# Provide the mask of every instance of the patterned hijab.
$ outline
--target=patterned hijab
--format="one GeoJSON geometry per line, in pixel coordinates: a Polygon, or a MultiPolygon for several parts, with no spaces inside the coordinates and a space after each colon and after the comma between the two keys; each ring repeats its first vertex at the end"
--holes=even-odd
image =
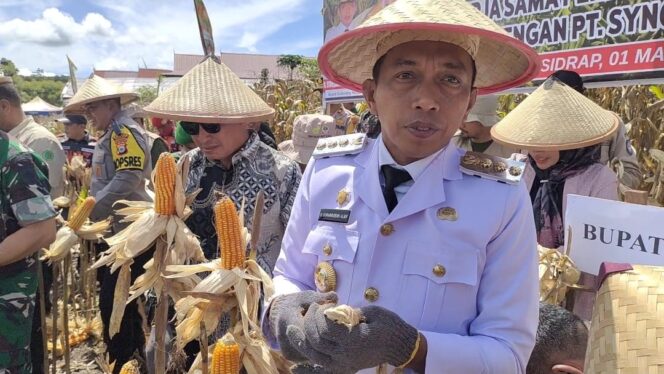
{"type": "Polygon", "coordinates": [[[593,164],[600,161],[600,144],[588,147],[564,151],[560,151],[560,159],[556,164],[545,170],[538,168],[532,156],[528,157],[530,164],[534,170],[536,175],[534,188],[538,188],[535,194],[531,191],[534,215],[539,245],[549,248],[557,248],[564,245],[564,231],[562,206],[564,185],[567,178],[580,174],[593,164]]]}

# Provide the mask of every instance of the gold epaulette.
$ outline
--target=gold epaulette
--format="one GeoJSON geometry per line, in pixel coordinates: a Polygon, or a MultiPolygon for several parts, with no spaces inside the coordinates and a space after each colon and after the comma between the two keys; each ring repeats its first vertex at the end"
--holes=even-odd
{"type": "Polygon", "coordinates": [[[522,162],[510,159],[506,159],[477,152],[468,151],[460,160],[460,169],[463,173],[508,184],[517,185],[521,180],[526,164],[522,162]]]}
{"type": "Polygon", "coordinates": [[[357,154],[363,151],[368,142],[366,134],[358,133],[350,134],[319,139],[316,147],[312,155],[313,159],[317,159],[349,155],[357,154]]]}

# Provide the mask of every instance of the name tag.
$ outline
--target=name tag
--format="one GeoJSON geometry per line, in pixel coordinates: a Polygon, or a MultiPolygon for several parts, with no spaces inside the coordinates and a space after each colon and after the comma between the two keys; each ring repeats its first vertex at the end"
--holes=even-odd
{"type": "Polygon", "coordinates": [[[348,223],[349,221],[351,210],[333,209],[321,209],[319,216],[319,221],[335,222],[340,223],[348,223]]]}

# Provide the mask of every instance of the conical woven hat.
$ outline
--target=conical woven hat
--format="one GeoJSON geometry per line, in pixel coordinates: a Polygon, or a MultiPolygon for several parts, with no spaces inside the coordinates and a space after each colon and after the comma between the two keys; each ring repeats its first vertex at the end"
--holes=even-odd
{"type": "Polygon", "coordinates": [[[86,81],[78,90],[75,95],[71,98],[64,111],[68,113],[77,112],[83,112],[83,105],[91,102],[109,99],[117,97],[121,99],[121,105],[126,105],[138,99],[138,95],[123,88],[123,87],[96,75],[86,81]]]}
{"type": "Polygon", "coordinates": [[[274,109],[270,107],[236,75],[224,64],[216,61],[212,58],[207,58],[185,75],[173,86],[164,92],[148,106],[144,108],[147,113],[161,118],[165,118],[204,123],[221,123],[256,122],[273,117],[274,109]]]}
{"type": "Polygon", "coordinates": [[[617,115],[604,109],[570,87],[551,77],[529,96],[503,119],[491,129],[491,135],[494,140],[503,144],[521,149],[534,150],[567,150],[580,148],[599,143],[608,138],[617,130],[619,123],[617,115]]]}
{"type": "Polygon", "coordinates": [[[475,85],[482,94],[500,91],[529,81],[539,72],[540,60],[538,54],[525,44],[509,35],[505,30],[465,0],[397,0],[367,20],[358,27],[331,40],[322,47],[318,57],[319,65],[324,76],[342,86],[361,91],[363,82],[372,77],[372,70],[377,60],[395,46],[410,41],[441,41],[457,45],[468,51],[475,62],[477,73],[475,85]]]}
{"type": "Polygon", "coordinates": [[[612,274],[608,276],[597,293],[589,333],[589,340],[584,367],[586,373],[618,374],[623,373],[661,373],[664,366],[664,347],[661,342],[664,337],[664,267],[642,266],[633,265],[633,270],[612,274]]]}

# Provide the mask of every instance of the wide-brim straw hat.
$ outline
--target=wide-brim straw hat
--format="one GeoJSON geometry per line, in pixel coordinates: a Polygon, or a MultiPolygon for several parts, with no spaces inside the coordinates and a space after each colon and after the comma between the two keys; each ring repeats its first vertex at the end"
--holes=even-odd
{"type": "Polygon", "coordinates": [[[584,368],[586,373],[601,373],[606,374],[629,373],[661,373],[664,366],[664,345],[661,341],[664,337],[664,267],[640,266],[633,265],[631,270],[610,274],[597,292],[589,333],[589,341],[584,368]]]}
{"type": "Polygon", "coordinates": [[[95,74],[93,77],[89,79],[81,86],[73,97],[69,101],[64,110],[67,113],[82,113],[84,105],[92,102],[115,98],[120,98],[122,107],[138,99],[138,94],[127,90],[121,86],[103,78],[95,74]]]}
{"type": "Polygon", "coordinates": [[[477,71],[475,85],[481,94],[496,92],[528,82],[536,76],[540,69],[540,59],[536,51],[507,33],[504,29],[465,0],[398,0],[380,11],[353,30],[344,33],[325,44],[319,53],[318,60],[321,71],[329,80],[346,87],[361,91],[364,80],[372,78],[372,70],[376,62],[392,48],[400,44],[412,41],[439,41],[454,44],[464,49],[473,57],[477,71]]]}
{"type": "Polygon", "coordinates": [[[271,118],[275,110],[269,106],[233,72],[225,65],[211,57],[197,65],[144,109],[148,114],[163,118],[202,123],[242,123],[259,122],[271,118]]]}
{"type": "Polygon", "coordinates": [[[576,149],[596,144],[610,138],[617,129],[620,121],[616,114],[604,109],[573,89],[554,78],[550,78],[536,90],[497,124],[491,128],[491,135],[494,140],[505,145],[519,149],[532,150],[565,150],[576,149]]]}

